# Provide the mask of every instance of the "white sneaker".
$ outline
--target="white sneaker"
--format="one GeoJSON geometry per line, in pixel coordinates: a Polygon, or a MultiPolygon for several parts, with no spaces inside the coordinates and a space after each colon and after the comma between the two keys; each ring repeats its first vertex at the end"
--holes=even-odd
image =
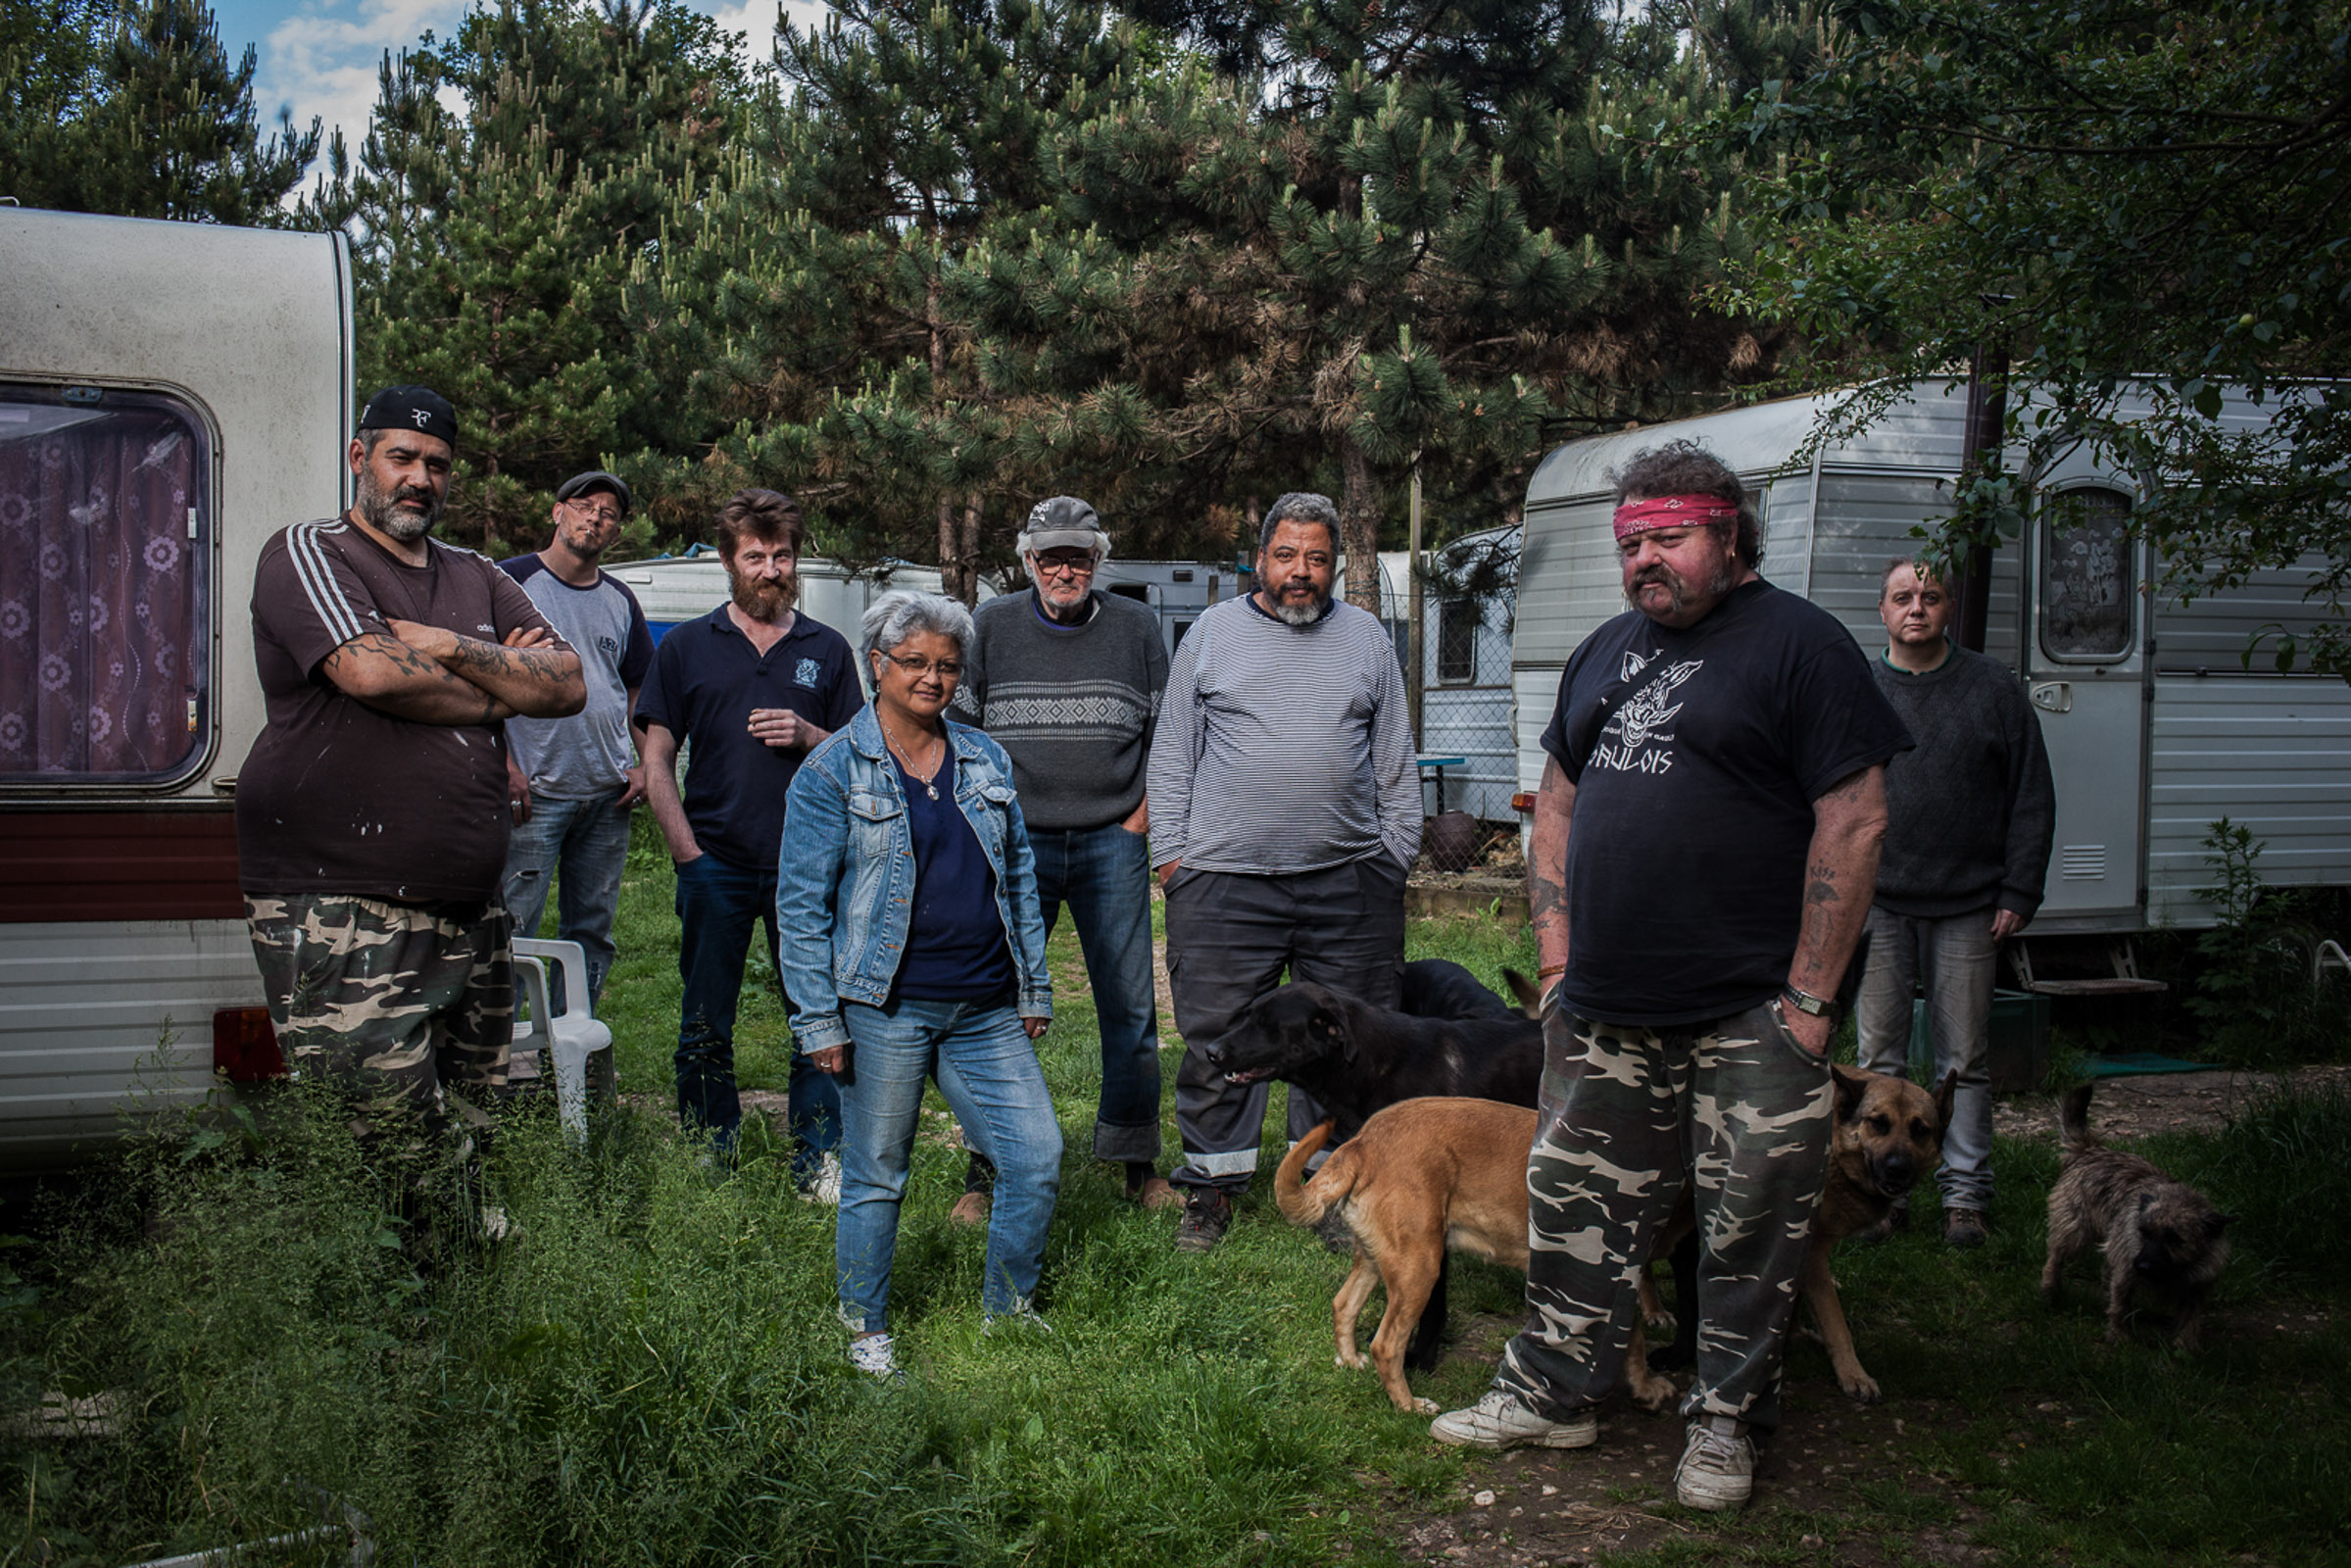
{"type": "Polygon", "coordinates": [[[1587,1410],[1564,1422],[1543,1417],[1504,1390],[1491,1389],[1475,1406],[1439,1415],[1431,1424],[1430,1435],[1442,1444],[1495,1449],[1528,1446],[1570,1448],[1589,1446],[1597,1442],[1597,1416],[1587,1410]]]}
{"type": "Polygon", "coordinates": [[[982,1333],[990,1337],[1031,1337],[1049,1339],[1057,1337],[1048,1321],[1025,1304],[1015,1310],[1002,1314],[984,1316],[982,1333]]]}
{"type": "Polygon", "coordinates": [[[1690,1422],[1686,1446],[1676,1473],[1677,1497],[1684,1506],[1708,1511],[1721,1511],[1742,1507],[1751,1496],[1754,1450],[1744,1423],[1732,1416],[1708,1415],[1690,1422]]]}
{"type": "Polygon", "coordinates": [[[838,1152],[829,1151],[822,1155],[819,1167],[808,1185],[798,1194],[802,1201],[838,1207],[841,1200],[841,1164],[838,1152]]]}
{"type": "Polygon", "coordinates": [[[895,1361],[893,1338],[885,1333],[853,1339],[848,1348],[847,1358],[857,1370],[878,1378],[896,1380],[903,1377],[895,1361]]]}

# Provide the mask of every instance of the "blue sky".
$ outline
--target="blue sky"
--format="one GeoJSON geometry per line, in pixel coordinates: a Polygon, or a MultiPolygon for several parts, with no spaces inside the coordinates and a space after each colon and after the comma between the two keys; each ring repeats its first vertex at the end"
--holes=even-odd
{"type": "MultiPolygon", "coordinates": [[[[324,118],[329,134],[340,123],[356,157],[376,93],[378,64],[384,52],[412,46],[427,28],[446,38],[466,9],[465,0],[214,0],[222,43],[233,61],[249,43],[258,53],[254,95],[266,127],[273,123],[279,105],[290,105],[300,128],[315,115],[324,118]]],[[[753,59],[765,60],[771,44],[776,0],[689,0],[731,31],[748,33],[747,50],[753,59]]],[[[793,0],[791,11],[803,25],[823,13],[816,0],[793,0]]]]}

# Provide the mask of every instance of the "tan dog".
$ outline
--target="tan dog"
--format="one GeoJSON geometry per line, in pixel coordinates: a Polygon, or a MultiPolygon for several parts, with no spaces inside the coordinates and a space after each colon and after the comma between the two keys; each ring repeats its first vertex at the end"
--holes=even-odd
{"type": "MultiPolygon", "coordinates": [[[[1300,1180],[1306,1163],[1331,1136],[1328,1121],[1308,1133],[1286,1156],[1274,1183],[1275,1201],[1291,1223],[1313,1227],[1335,1208],[1355,1239],[1355,1264],[1333,1300],[1336,1362],[1353,1369],[1368,1364],[1355,1344],[1355,1321],[1375,1287],[1384,1285],[1388,1299],[1368,1358],[1398,1410],[1434,1414],[1436,1403],[1413,1396],[1404,1374],[1404,1351],[1428,1302],[1448,1247],[1523,1272],[1528,1262],[1527,1160],[1537,1130],[1537,1112],[1530,1108],[1469,1098],[1424,1097],[1400,1102],[1375,1112],[1311,1179],[1300,1180]]],[[[1649,1372],[1644,1358],[1628,1359],[1627,1380],[1636,1398],[1655,1410],[1674,1396],[1673,1384],[1649,1372]]]]}
{"type": "MultiPolygon", "coordinates": [[[[1798,1283],[1829,1353],[1841,1391],[1858,1401],[1876,1402],[1882,1390],[1859,1362],[1829,1261],[1838,1242],[1877,1223],[1939,1164],[1943,1134],[1955,1096],[1957,1072],[1950,1073],[1934,1096],[1905,1078],[1875,1074],[1839,1065],[1833,1068],[1836,1095],[1831,1132],[1829,1171],[1798,1283]]],[[[1695,1222],[1688,1192],[1654,1250],[1654,1258],[1666,1258],[1695,1222]]],[[[1648,1270],[1641,1276],[1643,1316],[1653,1324],[1665,1316],[1648,1270]]],[[[1645,1338],[1637,1327],[1630,1358],[1645,1363],[1645,1338]]]]}

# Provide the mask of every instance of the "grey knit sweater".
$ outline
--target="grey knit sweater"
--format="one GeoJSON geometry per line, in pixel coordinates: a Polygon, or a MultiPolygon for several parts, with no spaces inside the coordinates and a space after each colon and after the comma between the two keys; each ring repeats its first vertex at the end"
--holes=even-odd
{"type": "Polygon", "coordinates": [[[1874,668],[1881,688],[1916,739],[1916,749],[1896,756],[1886,767],[1889,821],[1876,886],[1876,903],[1894,914],[1937,918],[1999,906],[2030,918],[2041,902],[2053,836],[2054,791],[2037,718],[2015,673],[1989,657],[1953,646],[1946,662],[1919,675],[1896,669],[1881,655],[1874,668]]]}
{"type": "Polygon", "coordinates": [[[1039,612],[1034,589],[991,599],[974,612],[974,646],[965,652],[966,674],[955,700],[955,716],[984,728],[1010,756],[1022,813],[1029,828],[1046,831],[1091,830],[1120,821],[1142,801],[1156,710],[1169,666],[1157,620],[1147,607],[1097,591],[1089,619],[1074,627],[1047,621],[1039,612]]]}

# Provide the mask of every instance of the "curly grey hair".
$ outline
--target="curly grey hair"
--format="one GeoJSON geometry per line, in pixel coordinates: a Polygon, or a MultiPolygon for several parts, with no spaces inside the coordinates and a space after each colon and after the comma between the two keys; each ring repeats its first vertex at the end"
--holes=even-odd
{"type": "Polygon", "coordinates": [[[969,649],[974,634],[971,614],[959,602],[942,595],[896,589],[873,601],[860,619],[860,650],[869,668],[874,652],[889,653],[912,635],[929,631],[955,640],[960,653],[969,649]]]}
{"type": "Polygon", "coordinates": [[[1336,556],[1342,549],[1339,517],[1334,504],[1327,496],[1310,492],[1292,492],[1280,496],[1264,514],[1260,524],[1259,554],[1267,550],[1279,524],[1284,521],[1322,525],[1328,532],[1332,553],[1336,556]]]}

